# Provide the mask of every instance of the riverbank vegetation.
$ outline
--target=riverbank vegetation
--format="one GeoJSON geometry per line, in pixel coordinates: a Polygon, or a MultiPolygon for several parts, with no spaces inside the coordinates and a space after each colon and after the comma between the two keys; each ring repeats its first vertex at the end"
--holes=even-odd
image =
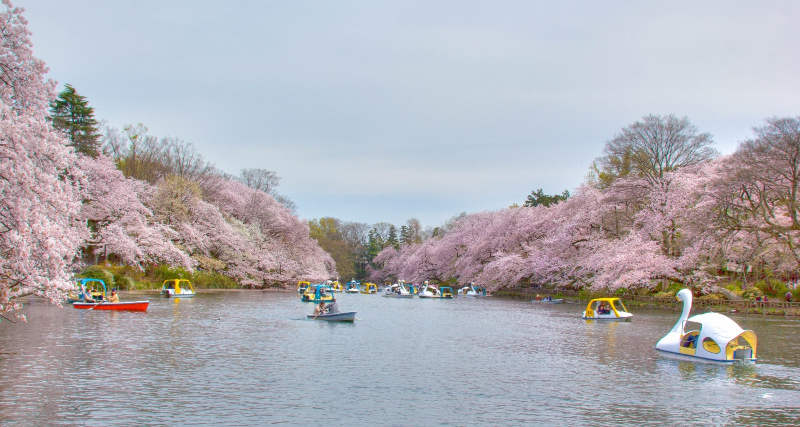
{"type": "Polygon", "coordinates": [[[218,171],[195,151],[192,145],[178,139],[152,137],[143,125],[127,126],[123,131],[108,129],[102,136],[88,101],[69,85],[57,96],[55,82],[46,79],[46,64],[34,56],[24,11],[4,1],[0,17],[0,213],[0,316],[19,314],[19,299],[32,294],[57,302],[73,287],[72,276],[82,265],[106,264],[100,271],[95,267],[82,273],[110,274],[109,284],[120,287],[151,286],[166,277],[189,275],[200,286],[228,286],[261,287],[294,282],[299,278],[321,280],[336,274],[333,259],[309,236],[308,225],[293,214],[291,202],[273,191],[278,178],[269,170],[244,170],[239,178],[218,171]]]}
{"type": "Polygon", "coordinates": [[[606,144],[604,152],[593,165],[590,178],[575,193],[553,203],[522,206],[466,215],[424,242],[385,248],[375,257],[369,278],[376,281],[387,279],[456,281],[484,283],[491,291],[507,287],[549,286],[556,288],[609,292],[642,291],[650,293],[669,292],[676,286],[689,286],[705,293],[729,286],[744,297],[751,297],[757,290],[774,297],[782,296],[787,282],[796,282],[800,258],[800,199],[800,117],[772,118],[755,128],[753,137],[744,141],[733,155],[719,156],[714,149],[711,134],[700,132],[687,118],[668,116],[648,116],[624,128],[606,144]]]}

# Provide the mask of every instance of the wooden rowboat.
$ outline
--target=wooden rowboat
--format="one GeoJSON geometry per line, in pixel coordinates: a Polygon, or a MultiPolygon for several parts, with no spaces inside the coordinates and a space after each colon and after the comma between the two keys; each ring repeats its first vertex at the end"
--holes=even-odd
{"type": "Polygon", "coordinates": [[[306,318],[313,319],[331,321],[339,321],[352,322],[354,321],[356,312],[337,312],[335,313],[326,313],[318,315],[314,315],[310,314],[306,318]]]}
{"type": "Polygon", "coordinates": [[[107,302],[74,302],[72,306],[76,309],[103,310],[130,311],[134,311],[145,312],[147,309],[149,304],[149,300],[144,301],[118,302],[115,303],[107,302]]]}

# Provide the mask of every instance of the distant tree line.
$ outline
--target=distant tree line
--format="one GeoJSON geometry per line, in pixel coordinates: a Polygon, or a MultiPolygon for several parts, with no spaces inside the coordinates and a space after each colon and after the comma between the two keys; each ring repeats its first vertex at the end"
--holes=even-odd
{"type": "Polygon", "coordinates": [[[800,269],[800,169],[800,117],[770,118],[754,129],[754,137],[744,140],[734,154],[719,157],[710,134],[698,130],[686,117],[648,115],[626,127],[606,143],[603,153],[592,165],[589,179],[573,194],[547,195],[540,188],[530,194],[524,206],[460,216],[453,224],[420,243],[399,247],[385,247],[372,261],[371,279],[397,278],[416,281],[430,279],[480,282],[493,289],[531,284],[551,284],[576,288],[615,289],[655,288],[662,283],[679,283],[701,289],[708,288],[723,278],[736,277],[744,283],[776,277],[797,280],[800,269]]]}

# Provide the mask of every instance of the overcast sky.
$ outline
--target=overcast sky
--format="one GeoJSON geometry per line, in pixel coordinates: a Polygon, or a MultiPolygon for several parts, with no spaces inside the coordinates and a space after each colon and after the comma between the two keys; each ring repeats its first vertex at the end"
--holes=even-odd
{"type": "Polygon", "coordinates": [[[687,1],[683,2],[585,1],[250,1],[105,1],[17,0],[31,24],[35,54],[49,65],[51,79],[70,84],[87,97],[98,118],[115,127],[141,122],[155,135],[177,137],[193,143],[205,158],[227,173],[238,174],[243,167],[275,170],[282,178],[280,191],[296,202],[301,218],[337,217],[345,221],[402,223],[415,216],[426,226],[437,226],[458,213],[499,209],[523,200],[536,187],[551,193],[578,188],[607,140],[622,128],[648,114],[686,115],[701,131],[713,133],[718,151],[730,154],[766,117],[800,115],[800,1],[687,1]]]}

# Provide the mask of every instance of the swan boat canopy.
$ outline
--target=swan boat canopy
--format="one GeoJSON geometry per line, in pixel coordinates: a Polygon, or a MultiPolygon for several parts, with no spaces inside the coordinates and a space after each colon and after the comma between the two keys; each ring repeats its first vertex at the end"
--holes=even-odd
{"type": "Polygon", "coordinates": [[[169,280],[165,280],[162,285],[161,295],[168,297],[177,297],[186,298],[195,296],[195,291],[190,281],[186,279],[171,279],[169,280]]]}
{"type": "Polygon", "coordinates": [[[662,352],[682,356],[679,358],[687,358],[729,363],[738,361],[747,362],[756,362],[757,336],[753,331],[743,329],[733,320],[722,314],[711,312],[688,317],[692,306],[692,292],[688,289],[682,289],[675,297],[684,303],[681,315],[674,327],[656,344],[656,349],[662,352]]]}
{"type": "Polygon", "coordinates": [[[586,309],[582,315],[582,319],[605,320],[626,321],[630,321],[633,315],[628,311],[620,299],[615,297],[610,298],[600,298],[592,299],[587,305],[586,309]]]}
{"type": "Polygon", "coordinates": [[[333,291],[333,292],[337,292],[339,293],[344,292],[344,287],[337,279],[330,284],[333,291]]]}

